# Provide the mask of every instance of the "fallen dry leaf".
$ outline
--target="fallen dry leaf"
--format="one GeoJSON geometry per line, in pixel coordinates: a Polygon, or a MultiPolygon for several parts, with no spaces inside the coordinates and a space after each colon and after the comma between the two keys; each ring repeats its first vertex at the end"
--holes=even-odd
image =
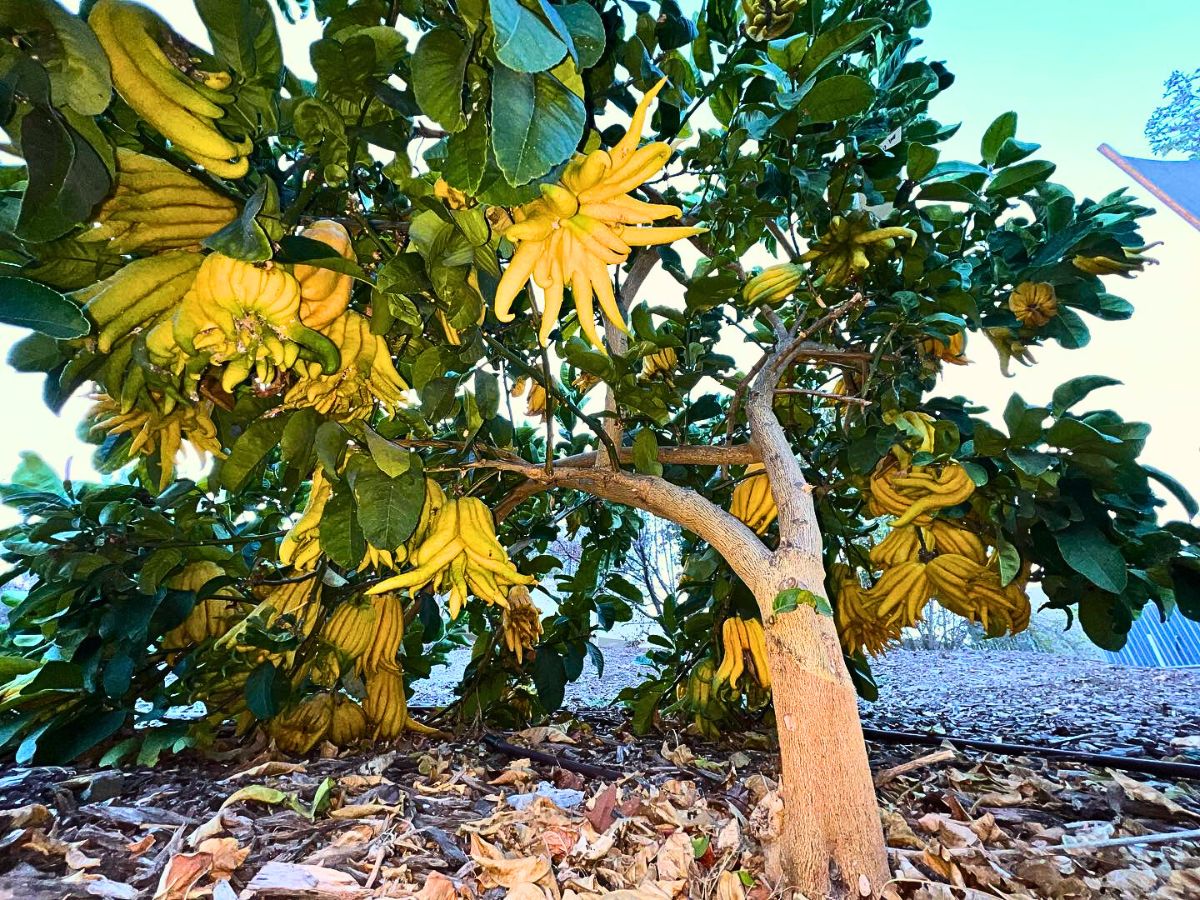
{"type": "Polygon", "coordinates": [[[275,760],[271,760],[233,774],[221,780],[221,783],[229,783],[250,778],[259,778],[305,772],[308,768],[303,764],[275,760]]]}
{"type": "Polygon", "coordinates": [[[457,900],[459,894],[453,881],[441,873],[433,872],[429,876],[421,890],[416,894],[414,900],[457,900]]]}
{"type": "Polygon", "coordinates": [[[177,854],[170,859],[161,876],[153,900],[185,900],[192,888],[212,870],[212,854],[200,852],[177,854]]]}
{"type": "Polygon", "coordinates": [[[500,849],[472,833],[470,855],[481,871],[481,883],[489,887],[499,887],[512,888],[525,883],[537,882],[551,875],[551,865],[549,860],[542,856],[506,857],[500,849]]]}
{"type": "Polygon", "coordinates": [[[723,871],[718,879],[714,896],[715,900],[745,900],[745,889],[740,878],[736,873],[729,871],[723,871]]]}
{"type": "Polygon", "coordinates": [[[198,850],[211,856],[212,863],[211,867],[214,880],[227,879],[243,864],[249,853],[249,848],[242,848],[236,839],[231,837],[224,838],[211,838],[204,841],[199,845],[198,850]]]}
{"type": "Polygon", "coordinates": [[[617,804],[618,792],[616,785],[608,785],[594,797],[588,810],[585,814],[588,821],[597,832],[603,832],[611,825],[615,818],[614,810],[617,804]]]}
{"type": "Polygon", "coordinates": [[[666,881],[686,880],[689,876],[695,856],[690,838],[684,831],[676,831],[669,836],[659,849],[655,857],[655,865],[659,880],[666,881]]]}

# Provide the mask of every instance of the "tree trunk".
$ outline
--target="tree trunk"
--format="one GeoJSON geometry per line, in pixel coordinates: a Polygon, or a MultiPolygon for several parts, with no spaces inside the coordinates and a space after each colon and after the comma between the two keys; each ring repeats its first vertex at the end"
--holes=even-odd
{"type": "Polygon", "coordinates": [[[807,606],[771,619],[774,596],[785,587],[798,586],[795,578],[785,578],[756,594],[766,629],[766,641],[781,758],[781,790],[784,807],[779,848],[784,879],[810,898],[877,897],[889,875],[884,838],[857,707],[856,696],[842,657],[833,620],[807,606]]]}

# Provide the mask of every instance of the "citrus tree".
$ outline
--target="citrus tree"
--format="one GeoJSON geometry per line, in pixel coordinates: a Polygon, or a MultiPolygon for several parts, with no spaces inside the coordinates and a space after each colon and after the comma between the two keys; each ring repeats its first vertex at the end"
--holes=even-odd
{"type": "Polygon", "coordinates": [[[1027,627],[1032,584],[1102,646],[1117,647],[1146,604],[1200,616],[1200,559],[1193,525],[1157,523],[1155,482],[1196,512],[1178,483],[1138,461],[1149,427],[1083,404],[1112,377],[1082,375],[1033,403],[1013,395],[999,425],[966,399],[933,394],[945,365],[1034,363],[1032,348],[1084,346],[1090,318],[1124,320],[1133,310],[1103,283],[1147,265],[1137,222],[1147,211],[1119,192],[1097,200],[1075,198],[1006,112],[988,127],[975,161],[943,160],[940,145],[956,131],[927,114],[952,74],[914,55],[929,0],[707,0],[697,13],[673,2],[325,0],[280,9],[321,19],[309,83],[285,68],[274,11],[265,0],[196,0],[208,46],[181,37],[148,4],[99,0],[72,14],[51,0],[0,1],[3,124],[22,163],[5,168],[0,319],[33,329],[10,354],[17,370],[46,372],[45,400],[56,409],[80,389],[96,396],[81,432],[98,445],[97,466],[125,477],[103,486],[64,482],[30,456],[3,495],[24,517],[5,537],[10,577],[23,576],[5,636],[0,736],[22,760],[63,760],[105,744],[109,761],[208,741],[231,723],[241,735],[261,723],[284,751],[429,731],[406,713],[406,690],[449,645],[470,642],[473,654],[457,708],[464,717],[534,715],[555,708],[588,656],[600,664],[593,631],[627,617],[638,592],[618,571],[648,512],[680,525],[687,554],[680,589],[663,606],[662,676],[629,695],[639,727],[682,710],[705,736],[770,705],[780,739],[783,797],[780,867],[808,896],[876,894],[887,879],[885,851],[856,708],[855,689],[871,690],[865,654],[881,652],[934,601],[997,635],[1027,627]],[[581,557],[541,611],[529,593],[561,565],[548,551],[564,530],[580,537],[581,557]],[[209,460],[197,481],[176,477],[177,455],[186,444],[209,460]],[[200,702],[199,715],[172,718],[171,708],[200,702]]]}

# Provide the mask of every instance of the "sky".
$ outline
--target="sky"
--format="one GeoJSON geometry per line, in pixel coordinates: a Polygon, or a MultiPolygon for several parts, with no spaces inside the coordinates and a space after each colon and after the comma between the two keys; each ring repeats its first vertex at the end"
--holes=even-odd
{"type": "MultiPolygon", "coordinates": [[[[1124,185],[1160,213],[1142,224],[1148,240],[1166,242],[1153,253],[1161,262],[1132,281],[1109,278],[1109,290],[1132,301],[1137,310],[1131,322],[1107,323],[1091,320],[1093,339],[1086,349],[1068,352],[1050,344],[1036,353],[1040,364],[1003,380],[990,345],[977,337],[968,349],[974,365],[948,368],[940,391],[963,395],[989,406],[997,417],[1013,390],[1030,402],[1047,402],[1055,385],[1078,375],[1101,372],[1121,379],[1125,384],[1093,394],[1088,403],[1152,424],[1144,461],[1170,472],[1200,496],[1200,425],[1195,394],[1200,375],[1200,234],[1156,202],[1095,150],[1104,141],[1127,155],[1151,156],[1141,130],[1162,97],[1162,84],[1173,69],[1200,68],[1195,36],[1200,30],[1200,4],[1195,0],[1156,0],[1139,5],[1135,15],[1125,0],[933,0],[934,20],[917,55],[945,61],[958,80],[935,104],[933,114],[943,122],[964,122],[961,132],[943,149],[943,159],[977,160],[980,135],[996,115],[1012,109],[1020,114],[1018,137],[1044,145],[1039,155],[1059,163],[1054,178],[1081,196],[1098,197],[1124,185]]],[[[92,476],[91,448],[75,439],[76,425],[88,405],[84,398],[73,399],[57,417],[41,403],[41,376],[20,374],[0,365],[0,391],[10,412],[0,434],[0,479],[13,470],[23,450],[34,449],[61,471],[67,465],[76,478],[92,476]]],[[[302,76],[311,76],[306,46],[320,34],[318,25],[311,18],[283,32],[288,64],[302,76]]],[[[190,37],[201,41],[203,33],[191,4],[176,0],[150,0],[149,4],[190,37]]],[[[0,325],[0,353],[25,332],[0,325]]]]}

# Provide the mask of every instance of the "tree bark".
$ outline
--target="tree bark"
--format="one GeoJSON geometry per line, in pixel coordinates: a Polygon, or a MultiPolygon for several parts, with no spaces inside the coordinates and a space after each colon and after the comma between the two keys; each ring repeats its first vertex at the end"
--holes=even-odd
{"type": "Polygon", "coordinates": [[[779,848],[784,879],[809,897],[877,897],[888,877],[886,850],[856,702],[856,694],[844,664],[833,620],[808,606],[775,617],[772,604],[780,590],[796,587],[824,596],[821,557],[790,553],[777,556],[772,567],[775,577],[753,587],[764,623],[781,760],[781,792],[784,806],[779,848]]]}
{"type": "Polygon", "coordinates": [[[749,394],[746,410],[749,426],[777,505],[780,546],[770,558],[770,576],[747,583],[756,597],[764,625],[781,759],[781,786],[784,805],[780,845],[783,876],[808,897],[877,897],[889,876],[886,847],[857,708],[856,693],[846,669],[833,619],[808,605],[776,616],[773,602],[780,591],[794,587],[825,598],[823,546],[810,487],[773,408],[774,392],[794,349],[780,347],[759,373],[749,394]]]}

